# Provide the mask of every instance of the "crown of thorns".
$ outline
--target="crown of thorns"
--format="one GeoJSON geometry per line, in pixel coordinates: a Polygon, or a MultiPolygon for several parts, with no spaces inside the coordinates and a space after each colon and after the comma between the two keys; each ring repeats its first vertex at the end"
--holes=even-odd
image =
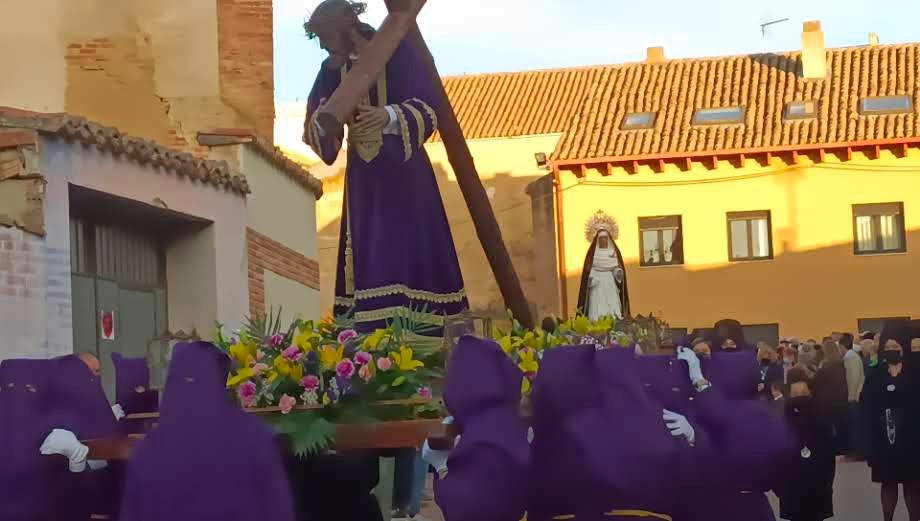
{"type": "Polygon", "coordinates": [[[311,24],[322,23],[328,21],[333,17],[340,16],[344,13],[349,13],[356,18],[366,12],[367,8],[367,3],[345,0],[326,0],[320,4],[308,17],[308,19],[304,22],[303,27],[309,39],[315,39],[317,35],[311,28],[311,24]],[[340,9],[331,9],[335,7],[340,9]]]}

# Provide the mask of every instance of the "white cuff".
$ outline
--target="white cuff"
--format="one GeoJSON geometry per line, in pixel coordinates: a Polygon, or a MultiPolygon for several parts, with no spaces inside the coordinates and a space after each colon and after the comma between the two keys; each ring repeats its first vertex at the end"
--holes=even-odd
{"type": "Polygon", "coordinates": [[[383,134],[395,135],[399,135],[398,120],[395,110],[391,105],[387,105],[384,107],[387,112],[389,117],[389,121],[385,126],[383,130],[383,134]]]}

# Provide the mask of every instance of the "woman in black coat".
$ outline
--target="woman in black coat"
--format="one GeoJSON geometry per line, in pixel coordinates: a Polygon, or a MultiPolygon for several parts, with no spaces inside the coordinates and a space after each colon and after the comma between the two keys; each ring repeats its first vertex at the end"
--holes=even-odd
{"type": "Polygon", "coordinates": [[[910,519],[920,519],[920,400],[918,396],[918,382],[913,378],[904,361],[905,350],[909,349],[911,335],[907,322],[900,321],[887,323],[881,336],[879,350],[880,364],[868,372],[863,394],[863,408],[866,425],[867,459],[872,471],[872,481],[881,484],[881,498],[884,520],[891,521],[899,499],[898,484],[902,485],[910,519]]]}
{"type": "Polygon", "coordinates": [[[833,426],[812,397],[810,383],[804,370],[795,367],[789,371],[789,397],[786,401],[786,417],[799,442],[796,453],[790,454],[784,468],[785,480],[775,491],[780,499],[780,518],[792,521],[822,521],[833,516],[833,486],[836,468],[836,459],[833,444],[833,426]]]}

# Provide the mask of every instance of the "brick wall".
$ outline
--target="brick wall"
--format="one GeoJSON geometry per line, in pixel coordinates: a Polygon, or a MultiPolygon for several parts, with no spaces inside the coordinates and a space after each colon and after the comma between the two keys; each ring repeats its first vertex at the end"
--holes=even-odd
{"type": "Polygon", "coordinates": [[[319,291],[319,265],[317,261],[306,257],[276,241],[248,227],[247,234],[248,271],[249,285],[250,315],[257,316],[266,313],[264,274],[266,269],[279,275],[319,291]]]}
{"type": "Polygon", "coordinates": [[[69,250],[48,247],[44,239],[18,229],[0,227],[0,329],[4,338],[0,345],[0,359],[18,357],[36,358],[57,356],[72,352],[72,311],[69,250]]]}
{"type": "Polygon", "coordinates": [[[262,135],[273,141],[274,116],[273,51],[273,39],[272,0],[217,0],[219,72],[222,99],[241,114],[262,135]]]}

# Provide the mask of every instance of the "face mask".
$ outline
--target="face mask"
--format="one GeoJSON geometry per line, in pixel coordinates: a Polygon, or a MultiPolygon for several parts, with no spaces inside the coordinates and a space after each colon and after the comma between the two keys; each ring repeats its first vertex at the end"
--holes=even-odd
{"type": "Polygon", "coordinates": [[[890,365],[894,365],[902,363],[903,356],[900,351],[892,350],[886,350],[883,354],[884,360],[890,365]]]}
{"type": "Polygon", "coordinates": [[[784,358],[783,361],[783,363],[787,365],[791,365],[793,363],[793,359],[789,358],[784,358]]]}

